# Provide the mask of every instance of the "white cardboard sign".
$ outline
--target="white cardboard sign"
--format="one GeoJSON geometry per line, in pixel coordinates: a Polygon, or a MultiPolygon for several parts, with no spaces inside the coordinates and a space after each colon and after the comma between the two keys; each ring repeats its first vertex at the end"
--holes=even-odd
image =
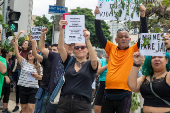
{"type": "Polygon", "coordinates": [[[83,31],[85,27],[85,16],[83,15],[66,15],[65,18],[66,22],[67,20],[68,25],[65,26],[65,42],[68,43],[85,43],[85,37],[82,35],[84,34],[83,31]]]}
{"type": "Polygon", "coordinates": [[[164,42],[164,38],[162,36],[161,38],[161,33],[141,33],[140,38],[140,53],[141,55],[154,56],[165,56],[165,50],[166,50],[164,42]],[[144,46],[142,45],[144,42],[144,38],[148,38],[149,35],[151,39],[150,40],[148,45],[144,46]]]}
{"type": "Polygon", "coordinates": [[[119,21],[131,20],[132,21],[140,21],[140,12],[139,15],[135,12],[137,11],[135,9],[134,14],[133,11],[134,7],[135,7],[135,3],[134,0],[130,0],[130,4],[128,8],[128,1],[126,0],[124,0],[125,5],[124,6],[124,10],[122,4],[121,5],[121,0],[117,0],[117,3],[116,0],[98,0],[98,5],[100,12],[101,13],[96,15],[96,19],[103,20],[118,20],[115,18],[115,14],[114,12],[119,12],[120,8],[122,11],[121,17],[118,18],[119,21]],[[115,8],[113,10],[113,13],[111,13],[112,4],[113,5],[115,5],[115,8]],[[129,16],[126,15],[126,13],[128,10],[129,8],[129,16]],[[131,19],[131,15],[133,13],[133,19],[132,17],[131,19]],[[117,8],[116,6],[115,4],[117,4],[117,8]]]}
{"type": "MultiPolygon", "coordinates": [[[[31,27],[31,31],[33,38],[33,40],[40,40],[41,34],[41,29],[46,27],[38,26],[37,26],[35,27],[31,27]]],[[[46,39],[46,34],[45,36],[45,41],[46,39]]]]}

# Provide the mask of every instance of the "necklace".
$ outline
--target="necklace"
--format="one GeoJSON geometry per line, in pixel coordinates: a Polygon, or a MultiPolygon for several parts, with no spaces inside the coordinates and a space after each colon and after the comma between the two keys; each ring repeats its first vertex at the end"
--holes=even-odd
{"type": "Polygon", "coordinates": [[[153,77],[153,80],[157,79],[155,78],[157,77],[165,72],[166,70],[156,76],[153,77]]]}
{"type": "Polygon", "coordinates": [[[80,62],[76,60],[76,63],[79,68],[80,68],[84,65],[86,61],[80,63],[80,62]]]}

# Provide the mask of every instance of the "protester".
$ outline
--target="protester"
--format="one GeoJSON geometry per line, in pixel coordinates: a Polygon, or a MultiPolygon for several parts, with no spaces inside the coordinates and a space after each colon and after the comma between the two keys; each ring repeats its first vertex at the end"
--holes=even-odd
{"type": "MultiPolygon", "coordinates": [[[[92,90],[91,86],[94,79],[95,75],[97,71],[97,65],[98,67],[95,51],[92,46],[89,37],[90,39],[90,32],[86,30],[84,30],[84,35],[86,44],[84,43],[76,43],[74,49],[75,57],[73,57],[73,59],[65,73],[65,82],[62,88],[60,99],[57,107],[57,113],[64,113],[64,112],[68,113],[73,111],[76,113],[76,112],[83,113],[91,113],[91,104],[92,94],[92,90]],[[90,61],[89,60],[88,62],[86,58],[89,51],[90,61]],[[72,106],[74,107],[69,107],[72,106]]],[[[67,25],[67,23],[65,20],[61,20],[59,23],[60,27],[60,32],[58,44],[58,49],[65,69],[71,57],[71,55],[67,53],[65,48],[64,47],[64,30],[62,27],[63,25],[67,25]]]]}
{"type": "Polygon", "coordinates": [[[170,90],[170,73],[167,71],[170,71],[170,54],[166,52],[166,56],[147,56],[145,57],[145,61],[142,67],[142,72],[143,74],[144,75],[139,78],[137,78],[139,68],[142,62],[142,60],[141,56],[139,52],[135,52],[133,56],[134,61],[134,65],[132,68],[127,81],[129,88],[134,92],[140,92],[142,96],[144,99],[143,112],[148,112],[146,113],[154,112],[152,113],[157,112],[161,113],[166,112],[170,112],[170,106],[165,103],[164,101],[159,98],[155,96],[151,90],[150,83],[151,82],[150,79],[152,79],[153,83],[152,81],[153,86],[152,87],[154,92],[159,96],[165,100],[169,102],[170,102],[170,94],[169,96],[170,90]]]}
{"type": "MultiPolygon", "coordinates": [[[[131,104],[131,97],[132,93],[127,84],[127,79],[133,63],[133,57],[132,59],[133,52],[137,52],[140,45],[140,41],[134,45],[130,47],[129,46],[131,39],[128,32],[122,29],[118,30],[116,39],[115,39],[118,44],[118,46],[117,46],[111,42],[106,39],[103,33],[100,20],[95,20],[95,23],[96,35],[101,45],[109,56],[109,60],[108,64],[106,80],[106,85],[104,93],[105,96],[104,96],[102,104],[102,108],[101,113],[125,113],[129,113],[131,104]]],[[[141,25],[142,32],[140,33],[147,33],[148,31],[146,19],[145,15],[146,9],[145,7],[141,5],[140,7],[141,25]]],[[[95,12],[95,15],[100,13],[100,12],[97,5],[95,12]]]]}
{"type": "Polygon", "coordinates": [[[51,74],[50,81],[48,85],[48,91],[50,94],[47,99],[48,104],[46,109],[47,111],[47,113],[56,113],[57,107],[57,105],[55,104],[51,104],[51,101],[50,103],[49,99],[55,88],[58,82],[59,78],[63,72],[64,67],[63,66],[61,62],[62,62],[60,56],[58,52],[57,44],[52,45],[51,48],[52,51],[49,51],[49,50],[45,48],[44,42],[45,38],[45,34],[49,31],[48,30],[47,28],[43,28],[41,31],[41,36],[38,47],[39,47],[39,49],[42,53],[42,54],[46,56],[51,63],[51,74]]]}
{"type": "MultiPolygon", "coordinates": [[[[50,59],[49,61],[47,57],[39,55],[36,50],[36,42],[35,40],[31,40],[32,44],[32,48],[33,56],[35,56],[36,59],[40,62],[43,67],[43,75],[41,83],[37,93],[35,97],[37,98],[36,102],[35,109],[34,113],[45,113],[47,112],[46,107],[48,104],[47,98],[51,95],[50,94],[48,91],[48,88],[51,75],[51,63],[50,59]]],[[[52,51],[58,51],[54,49],[57,49],[56,46],[52,46],[53,50],[52,48],[52,51]]]]}
{"type": "Polygon", "coordinates": [[[38,80],[42,80],[42,70],[40,66],[40,65],[32,54],[32,51],[30,47],[27,51],[27,54],[24,59],[19,53],[18,48],[17,39],[16,39],[14,40],[13,41],[14,46],[15,50],[15,53],[18,61],[21,66],[21,73],[18,82],[20,94],[20,100],[22,111],[22,113],[28,113],[26,112],[32,113],[34,112],[35,104],[36,98],[35,100],[35,95],[39,87],[38,84],[38,80]],[[34,77],[35,79],[31,78],[34,77]]]}
{"type": "MultiPolygon", "coordinates": [[[[51,104],[51,101],[50,103],[49,99],[55,88],[58,83],[59,79],[61,76],[64,70],[64,66],[63,66],[61,58],[59,53],[56,52],[58,52],[57,45],[56,46],[52,45],[51,48],[52,51],[47,50],[44,45],[45,35],[48,31],[48,29],[47,28],[43,28],[41,31],[41,37],[39,43],[39,49],[42,53],[43,54],[47,57],[49,58],[47,59],[51,61],[52,68],[51,66],[51,76],[48,88],[48,90],[50,94],[50,95],[47,100],[48,102],[47,109],[47,113],[56,113],[57,107],[57,105],[55,104],[51,104]]],[[[73,49],[71,48],[74,48],[74,44],[69,44],[71,45],[65,44],[66,50],[69,54],[73,55],[73,49]]]]}
{"type": "MultiPolygon", "coordinates": [[[[12,112],[15,112],[19,110],[19,86],[17,85],[21,70],[20,64],[18,62],[16,58],[15,58],[14,62],[13,60],[12,69],[13,79],[16,85],[15,87],[16,97],[16,105],[14,109],[13,108],[12,112]]],[[[25,55],[26,57],[28,47],[30,47],[30,44],[28,40],[24,40],[21,45],[22,48],[21,48],[18,46],[19,51],[21,56],[24,58],[25,58],[25,55]]],[[[25,32],[27,31],[23,30],[21,31],[17,34],[16,39],[18,39],[21,33],[27,33],[25,32]]],[[[32,37],[32,35],[30,35],[30,40],[32,37]]]]}
{"type": "Polygon", "coordinates": [[[100,75],[99,78],[100,85],[98,91],[97,90],[97,95],[95,99],[95,113],[101,113],[102,100],[103,100],[105,85],[107,71],[108,63],[109,58],[107,53],[105,53],[105,58],[104,59],[100,59],[99,65],[98,68],[97,74],[100,75]]]}
{"type": "Polygon", "coordinates": [[[3,49],[2,51],[1,49],[2,57],[4,57],[6,59],[7,65],[7,76],[4,77],[4,81],[2,90],[2,94],[1,94],[3,98],[3,108],[2,113],[9,113],[8,109],[8,105],[10,93],[11,88],[10,90],[10,83],[11,81],[9,77],[11,73],[10,70],[11,72],[11,67],[10,60],[12,56],[13,52],[12,52],[8,50],[3,49]]]}

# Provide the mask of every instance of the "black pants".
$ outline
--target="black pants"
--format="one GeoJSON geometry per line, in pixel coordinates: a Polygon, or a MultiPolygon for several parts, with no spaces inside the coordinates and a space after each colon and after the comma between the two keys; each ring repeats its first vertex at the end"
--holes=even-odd
{"type": "Polygon", "coordinates": [[[6,79],[4,77],[4,81],[2,90],[2,94],[1,94],[3,97],[3,103],[8,103],[10,94],[10,84],[8,84],[6,83],[6,79]]]}
{"type": "Polygon", "coordinates": [[[16,103],[19,103],[19,86],[17,85],[18,81],[16,81],[16,88],[15,86],[16,90],[15,88],[16,92],[16,103]]]}
{"type": "Polygon", "coordinates": [[[131,102],[131,96],[132,95],[128,96],[125,98],[121,100],[108,100],[107,98],[103,98],[102,106],[101,113],[116,113],[114,112],[119,113],[129,113],[130,112],[131,102]]]}
{"type": "Polygon", "coordinates": [[[91,103],[88,102],[84,99],[70,98],[65,97],[61,96],[57,107],[57,113],[91,113],[91,103]]]}

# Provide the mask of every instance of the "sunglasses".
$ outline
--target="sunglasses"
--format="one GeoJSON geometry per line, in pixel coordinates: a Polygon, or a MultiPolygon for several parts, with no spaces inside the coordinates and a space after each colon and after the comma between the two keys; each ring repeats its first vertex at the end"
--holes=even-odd
{"type": "Polygon", "coordinates": [[[74,48],[75,50],[79,50],[81,47],[81,50],[85,49],[87,47],[85,46],[75,46],[74,48]]]}
{"type": "Polygon", "coordinates": [[[32,53],[33,52],[28,52],[28,55],[31,55],[32,53]]]}
{"type": "Polygon", "coordinates": [[[119,29],[118,28],[117,33],[121,31],[125,31],[129,32],[129,30],[125,29],[119,29]]]}

